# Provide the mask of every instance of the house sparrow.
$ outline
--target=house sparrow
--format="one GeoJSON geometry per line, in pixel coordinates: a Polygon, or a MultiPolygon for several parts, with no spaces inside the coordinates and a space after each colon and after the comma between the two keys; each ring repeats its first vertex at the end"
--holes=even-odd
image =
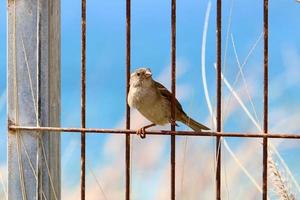
{"type": "MultiPolygon", "coordinates": [[[[152,79],[152,74],[150,68],[140,68],[135,70],[131,75],[130,80],[130,87],[127,100],[130,107],[135,108],[145,117],[153,123],[143,127],[137,130],[137,134],[142,138],[145,138],[145,130],[150,127],[157,125],[164,125],[170,123],[176,125],[175,121],[172,122],[171,115],[171,108],[172,94],[161,84],[152,79]]],[[[176,98],[175,105],[176,121],[179,121],[185,124],[195,131],[209,130],[209,128],[199,123],[191,118],[184,112],[182,107],[176,98]]]]}

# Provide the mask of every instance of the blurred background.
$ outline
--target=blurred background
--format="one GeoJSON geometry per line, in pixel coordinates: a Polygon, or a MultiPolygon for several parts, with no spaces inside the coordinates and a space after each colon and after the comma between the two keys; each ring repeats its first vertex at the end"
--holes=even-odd
{"type": "MultiPolygon", "coordinates": [[[[263,113],[263,5],[261,0],[246,1],[223,0],[222,59],[222,72],[228,83],[239,96],[245,108],[243,108],[225,84],[223,84],[222,110],[223,116],[223,131],[234,132],[259,132],[262,125],[263,113]]],[[[125,0],[104,1],[88,0],[87,8],[87,127],[102,128],[125,128],[125,113],[126,25],[125,0]]],[[[186,112],[192,117],[214,129],[213,118],[208,108],[207,98],[210,99],[214,115],[216,100],[216,72],[214,66],[216,59],[216,35],[215,26],[216,8],[215,1],[177,0],[177,96],[186,112]],[[208,22],[207,31],[204,23],[208,22]],[[208,96],[204,93],[207,88],[208,96]]],[[[300,29],[299,22],[300,4],[293,0],[274,0],[269,3],[269,131],[275,133],[300,133],[300,29]]],[[[158,0],[132,0],[131,70],[144,66],[151,68],[154,78],[170,88],[171,2],[158,0]]],[[[61,0],[61,64],[62,76],[61,127],[80,127],[80,104],[81,0],[61,0]]],[[[123,199],[125,192],[125,137],[109,135],[91,135],[87,134],[87,184],[86,191],[87,199],[123,199]]],[[[176,156],[176,194],[178,199],[213,199],[215,194],[215,139],[207,137],[177,137],[176,156]]],[[[131,148],[132,164],[132,199],[170,199],[170,138],[165,136],[148,136],[145,141],[133,135],[131,148]]],[[[223,145],[222,156],[222,199],[260,199],[261,193],[256,185],[261,186],[262,162],[262,139],[251,139],[227,138],[223,145]]],[[[300,158],[300,140],[269,139],[274,147],[271,151],[272,160],[282,176],[288,193],[298,199],[300,198],[300,158]],[[274,152],[275,147],[282,157],[274,152]],[[284,164],[288,166],[289,172],[284,164]]],[[[7,154],[6,101],[6,1],[0,1],[0,182],[0,199],[5,199],[7,154]]],[[[79,199],[80,169],[80,135],[63,133],[61,146],[62,188],[62,199],[79,199]]],[[[269,198],[279,199],[276,177],[272,177],[271,170],[269,181],[269,198]]],[[[131,127],[136,129],[149,122],[133,109],[131,127]]],[[[189,130],[186,126],[180,124],[179,130],[189,130]]],[[[156,129],[169,129],[165,126],[156,129]]]]}

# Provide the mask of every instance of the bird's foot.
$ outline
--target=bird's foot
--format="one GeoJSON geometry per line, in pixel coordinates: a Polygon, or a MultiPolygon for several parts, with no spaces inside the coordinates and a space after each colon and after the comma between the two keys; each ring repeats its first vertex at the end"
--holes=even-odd
{"type": "Polygon", "coordinates": [[[146,129],[151,127],[154,126],[155,126],[155,124],[151,124],[146,126],[145,126],[141,128],[136,131],[137,135],[139,135],[142,139],[146,138],[146,129]]]}
{"type": "Polygon", "coordinates": [[[176,122],[176,120],[171,119],[170,122],[170,124],[175,126],[179,126],[176,122]]]}
{"type": "Polygon", "coordinates": [[[142,140],[143,139],[146,138],[146,127],[143,127],[139,129],[136,131],[136,134],[140,136],[142,140]]]}

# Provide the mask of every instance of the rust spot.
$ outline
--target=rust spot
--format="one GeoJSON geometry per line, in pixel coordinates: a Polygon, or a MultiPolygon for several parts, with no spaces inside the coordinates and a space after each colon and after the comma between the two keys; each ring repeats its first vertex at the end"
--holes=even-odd
{"type": "Polygon", "coordinates": [[[13,133],[17,130],[13,129],[12,129],[9,127],[17,125],[12,121],[12,120],[8,118],[7,121],[7,129],[12,133],[13,133]]]}

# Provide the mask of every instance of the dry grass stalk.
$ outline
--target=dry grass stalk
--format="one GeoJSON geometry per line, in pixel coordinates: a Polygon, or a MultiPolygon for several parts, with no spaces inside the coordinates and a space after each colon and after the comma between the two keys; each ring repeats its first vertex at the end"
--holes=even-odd
{"type": "Polygon", "coordinates": [[[277,164],[276,163],[273,159],[271,153],[268,158],[268,167],[270,175],[270,179],[272,184],[274,188],[274,191],[280,200],[296,200],[296,199],[293,193],[291,192],[289,187],[288,186],[288,182],[284,175],[283,174],[279,169],[277,164]]]}

